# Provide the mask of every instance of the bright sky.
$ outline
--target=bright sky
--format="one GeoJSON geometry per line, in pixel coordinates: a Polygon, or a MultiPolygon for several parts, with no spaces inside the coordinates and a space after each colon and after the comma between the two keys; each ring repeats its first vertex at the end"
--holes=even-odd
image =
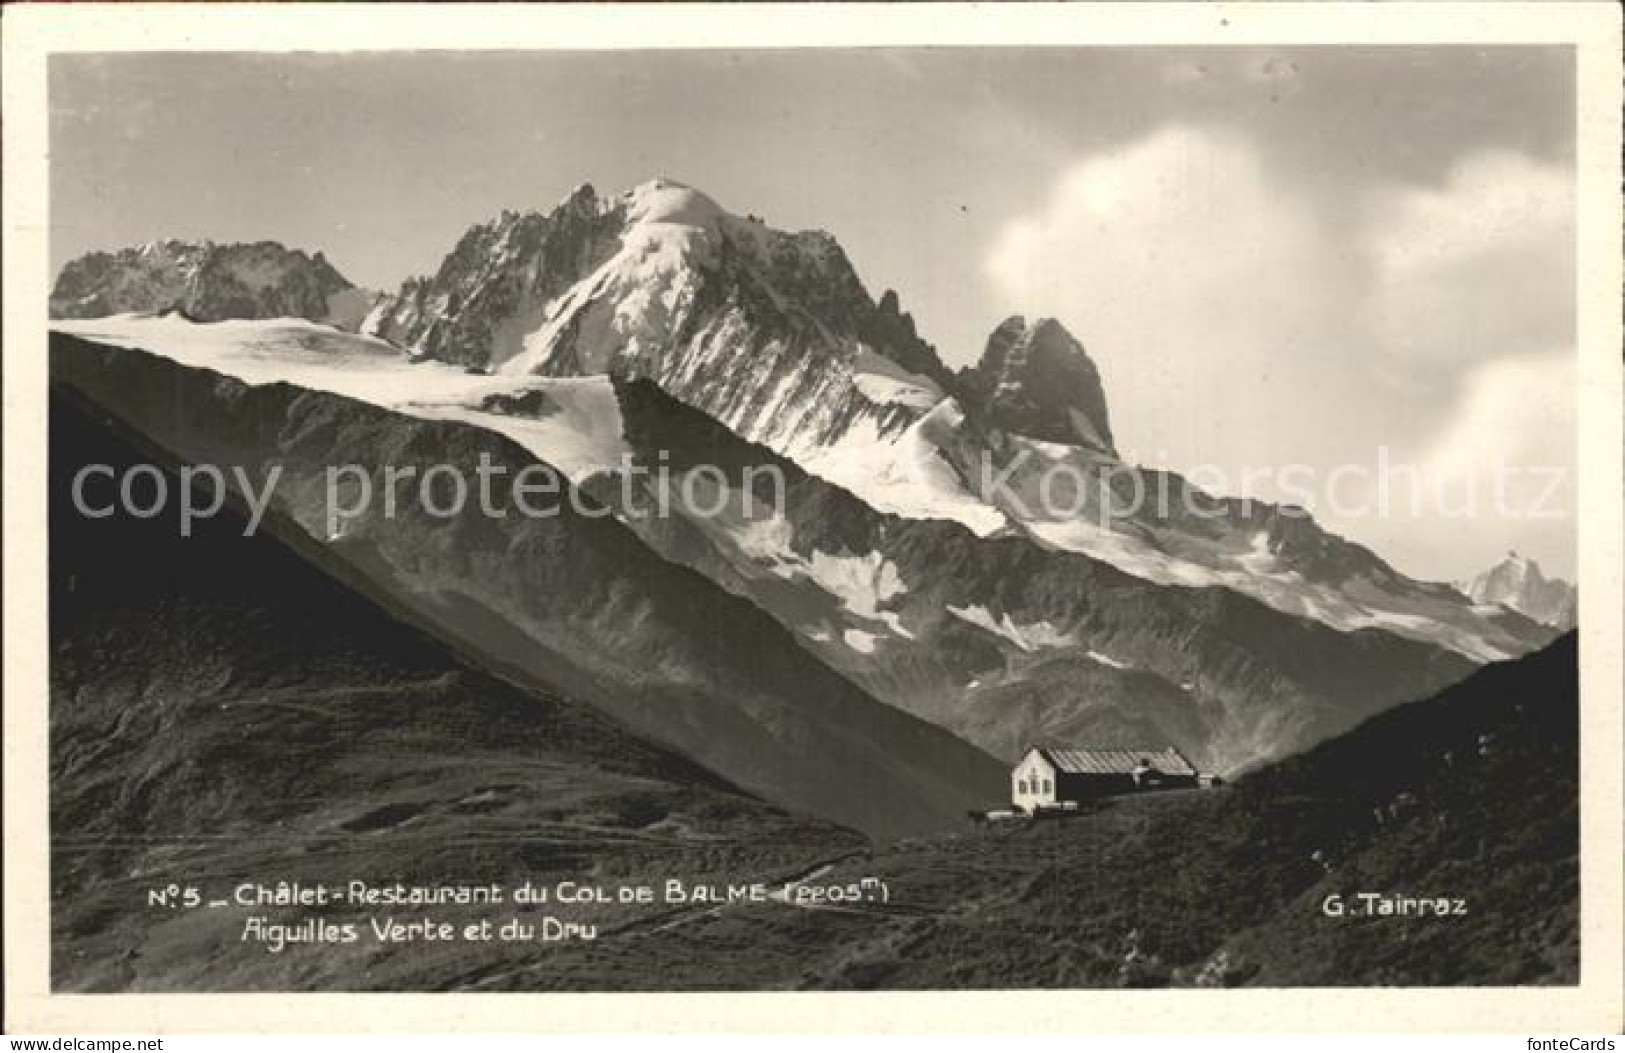
{"type": "MultiPolygon", "coordinates": [[[[62,57],[52,59],[52,262],[163,237],[273,240],[324,253],[353,282],[392,290],[407,275],[431,271],[468,226],[508,208],[548,208],[581,181],[612,193],[661,174],[701,188],[727,207],[787,228],[823,228],[838,236],[873,294],[892,286],[949,363],[973,361],[992,327],[1010,312],[1054,314],[1084,343],[1101,368],[1119,445],[1131,460],[1185,470],[1205,465],[1217,490],[1290,498],[1287,464],[1315,472],[1320,519],[1424,578],[1464,577],[1514,547],[1567,577],[1574,573],[1574,520],[1530,513],[1573,508],[1571,484],[1544,502],[1545,468],[1574,471],[1573,62],[1568,49],[1320,48],[1277,50],[1165,49],[62,57]],[[1382,456],[1444,492],[1445,504],[1415,516],[1349,509],[1372,490],[1351,464],[1373,470],[1382,456]],[[1492,509],[1497,463],[1517,469],[1502,511],[1492,509]]],[[[1391,511],[1407,504],[1408,482],[1392,492],[1391,511]]]]}

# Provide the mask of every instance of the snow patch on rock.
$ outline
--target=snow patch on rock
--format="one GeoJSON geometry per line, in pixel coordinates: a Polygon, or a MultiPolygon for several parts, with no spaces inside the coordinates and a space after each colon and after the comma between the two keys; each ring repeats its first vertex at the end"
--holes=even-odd
{"type": "Polygon", "coordinates": [[[843,634],[843,642],[854,651],[865,654],[872,654],[876,649],[876,644],[881,639],[878,635],[857,629],[848,629],[843,634]]]}
{"type": "Polygon", "coordinates": [[[952,615],[1006,640],[1025,652],[1068,646],[1076,642],[1074,638],[1045,621],[1019,625],[1006,613],[996,620],[986,607],[979,605],[960,607],[949,605],[946,609],[952,615]]]}
{"type": "Polygon", "coordinates": [[[855,428],[836,443],[804,458],[801,463],[809,472],[852,492],[879,511],[909,519],[944,519],[958,522],[983,537],[1009,525],[1004,514],[969,491],[942,452],[964,418],[954,400],[944,400],[906,430],[900,438],[888,438],[869,429],[855,428]]]}

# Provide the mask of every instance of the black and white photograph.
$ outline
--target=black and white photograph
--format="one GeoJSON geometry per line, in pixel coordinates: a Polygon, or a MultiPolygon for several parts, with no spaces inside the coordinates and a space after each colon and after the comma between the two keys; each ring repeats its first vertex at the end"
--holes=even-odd
{"type": "MultiPolygon", "coordinates": [[[[1618,904],[1582,913],[1582,893],[1618,891],[1619,677],[1581,676],[1581,657],[1618,662],[1619,347],[1589,341],[1582,301],[1620,288],[1585,268],[1581,64],[1574,41],[1226,42],[1215,10],[1213,40],[802,46],[790,35],[755,46],[378,45],[68,48],[43,56],[39,283],[7,333],[7,398],[35,405],[39,441],[6,448],[8,507],[19,456],[36,466],[39,697],[5,699],[36,712],[43,837],[37,913],[48,996],[1105,991],[1130,999],[1161,989],[1579,989],[1584,955],[1619,952],[1618,904]],[[1587,396],[1614,430],[1583,442],[1587,396]],[[17,356],[37,362],[37,391],[12,384],[17,356]],[[1607,813],[1581,809],[1588,781],[1614,796],[1607,813]]],[[[15,610],[8,522],[7,666],[15,610]]],[[[1617,991],[1587,1019],[1618,1020],[1617,991]]]]}

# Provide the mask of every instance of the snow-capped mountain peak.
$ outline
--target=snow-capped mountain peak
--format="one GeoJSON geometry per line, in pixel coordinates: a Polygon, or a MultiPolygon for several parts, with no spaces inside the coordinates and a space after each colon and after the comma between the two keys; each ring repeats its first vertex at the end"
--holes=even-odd
{"type": "Polygon", "coordinates": [[[1561,629],[1573,628],[1576,618],[1577,594],[1574,586],[1561,578],[1548,578],[1535,560],[1510,549],[1506,556],[1473,579],[1457,584],[1460,591],[1479,604],[1497,604],[1519,612],[1537,622],[1561,629]]]}
{"type": "Polygon", "coordinates": [[[892,294],[877,301],[870,296],[835,239],[823,231],[779,231],[755,216],[735,214],[698,189],[660,177],[607,197],[583,184],[549,213],[511,213],[471,229],[432,277],[412,280],[366,328],[415,355],[517,375],[646,377],[749,438],[787,452],[820,450],[845,437],[898,435],[940,400],[952,377],[892,294]]]}

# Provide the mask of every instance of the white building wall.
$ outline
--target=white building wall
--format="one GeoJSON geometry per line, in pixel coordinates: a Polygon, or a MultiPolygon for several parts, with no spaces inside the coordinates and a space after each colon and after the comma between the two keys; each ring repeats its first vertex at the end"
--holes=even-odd
{"type": "Polygon", "coordinates": [[[1029,751],[1016,765],[1011,774],[1011,799],[1013,804],[1031,812],[1035,806],[1055,804],[1056,798],[1056,773],[1051,764],[1035,749],[1029,751]]]}

